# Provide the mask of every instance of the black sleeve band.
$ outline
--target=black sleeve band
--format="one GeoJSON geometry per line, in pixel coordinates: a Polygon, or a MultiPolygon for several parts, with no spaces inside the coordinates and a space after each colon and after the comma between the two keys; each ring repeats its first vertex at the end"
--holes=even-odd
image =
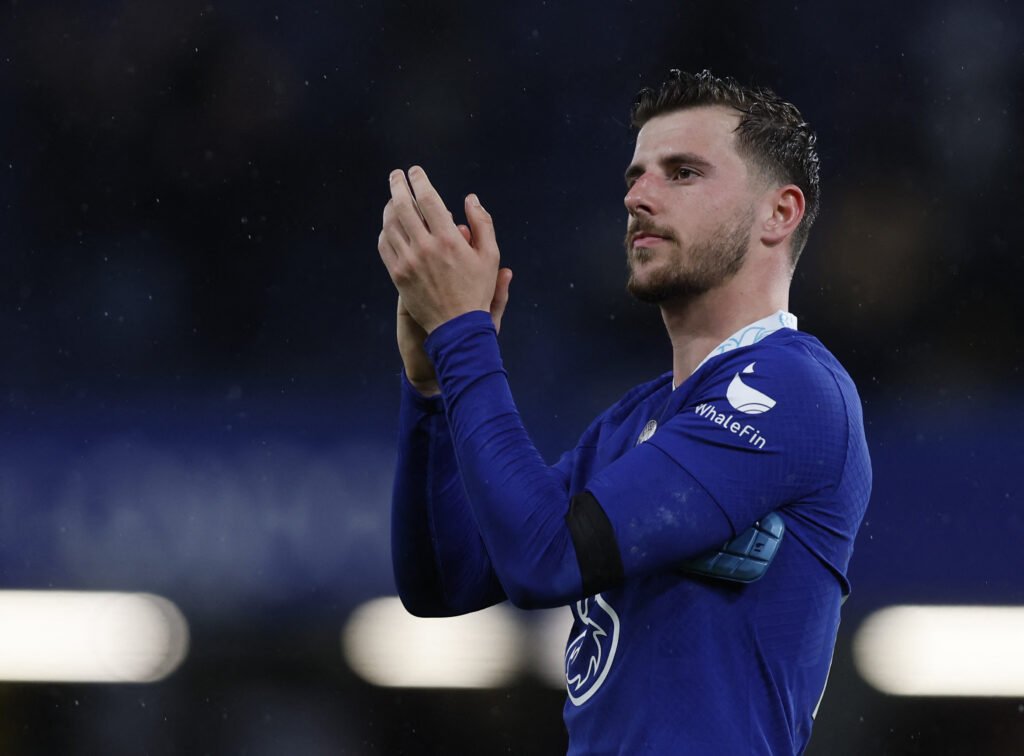
{"type": "Polygon", "coordinates": [[[572,498],[569,511],[565,518],[572,538],[581,575],[584,596],[590,596],[621,583],[624,578],[624,570],[619,549],[611,523],[602,507],[590,492],[584,491],[572,498]]]}

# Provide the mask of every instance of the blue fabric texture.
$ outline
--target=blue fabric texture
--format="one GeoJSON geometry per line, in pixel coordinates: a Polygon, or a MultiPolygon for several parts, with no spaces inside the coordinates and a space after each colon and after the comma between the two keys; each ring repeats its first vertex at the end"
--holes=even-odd
{"type": "Polygon", "coordinates": [[[570,605],[575,619],[566,650],[567,699],[565,714],[571,753],[798,753],[807,745],[814,711],[827,679],[854,540],[870,494],[871,474],[859,399],[847,372],[815,338],[788,328],[709,358],[674,392],[669,373],[633,389],[592,423],[575,448],[549,467],[534,447],[515,408],[488,313],[473,312],[442,324],[426,342],[442,389],[442,398],[426,399],[404,384],[393,511],[393,556],[399,593],[412,612],[431,615],[459,614],[507,599],[524,608],[570,605]],[[589,490],[611,521],[625,574],[623,584],[584,597],[575,547],[565,521],[572,495],[589,490]],[[685,573],[681,563],[720,546],[772,511],[784,519],[786,534],[765,577],[747,585],[685,573]]]}

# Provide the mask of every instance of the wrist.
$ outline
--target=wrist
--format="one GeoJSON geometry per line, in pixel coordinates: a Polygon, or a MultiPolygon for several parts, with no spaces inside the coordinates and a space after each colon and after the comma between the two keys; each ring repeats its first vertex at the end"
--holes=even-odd
{"type": "Polygon", "coordinates": [[[440,395],[441,391],[436,378],[432,379],[415,379],[409,375],[407,371],[405,373],[406,380],[410,387],[422,396],[426,398],[431,398],[440,395]]]}
{"type": "Polygon", "coordinates": [[[437,328],[425,341],[424,347],[436,371],[438,382],[444,380],[444,398],[446,403],[455,402],[462,389],[493,372],[504,372],[496,338],[496,330],[488,312],[474,311],[448,321],[437,328]]]}
{"type": "Polygon", "coordinates": [[[490,315],[489,311],[485,308],[470,308],[466,307],[442,315],[435,321],[428,324],[424,324],[423,327],[428,336],[438,328],[447,324],[470,313],[483,312],[490,315]]]}

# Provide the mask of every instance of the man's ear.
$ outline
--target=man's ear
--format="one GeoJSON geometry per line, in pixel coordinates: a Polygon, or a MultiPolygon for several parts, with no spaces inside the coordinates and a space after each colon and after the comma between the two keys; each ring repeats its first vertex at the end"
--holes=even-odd
{"type": "Polygon", "coordinates": [[[765,245],[771,247],[781,244],[792,235],[804,217],[805,207],[805,199],[802,190],[794,184],[788,184],[774,190],[767,199],[769,213],[762,224],[760,238],[765,245]]]}

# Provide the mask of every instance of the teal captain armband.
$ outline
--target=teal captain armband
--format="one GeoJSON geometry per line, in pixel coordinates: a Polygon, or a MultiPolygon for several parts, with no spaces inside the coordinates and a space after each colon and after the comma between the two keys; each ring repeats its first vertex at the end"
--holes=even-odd
{"type": "Polygon", "coordinates": [[[752,527],[724,545],[718,550],[684,562],[680,566],[680,571],[737,582],[746,583],[755,581],[764,575],[776,553],[785,531],[785,523],[779,514],[772,512],[765,516],[752,527]]]}

